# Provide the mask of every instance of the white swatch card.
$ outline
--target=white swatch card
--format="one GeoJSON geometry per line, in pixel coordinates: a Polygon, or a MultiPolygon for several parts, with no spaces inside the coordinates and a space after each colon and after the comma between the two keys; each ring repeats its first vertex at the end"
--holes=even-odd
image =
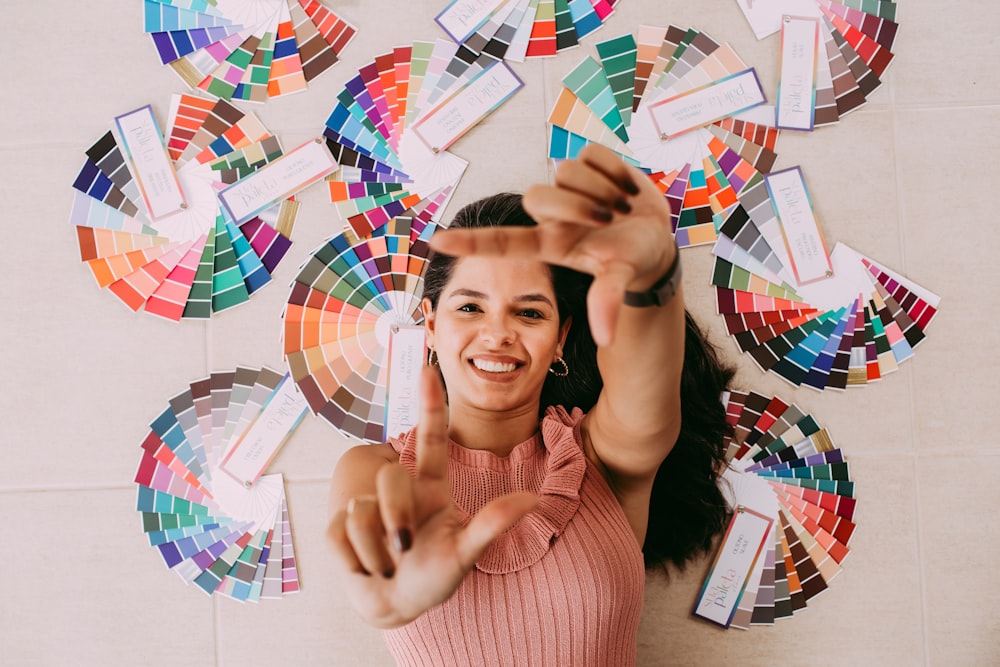
{"type": "Polygon", "coordinates": [[[233,441],[219,467],[234,479],[248,488],[254,485],[268,465],[299,424],[308,411],[308,404],[304,395],[298,391],[287,373],[255,418],[241,436],[233,441]]]}
{"type": "Polygon", "coordinates": [[[413,130],[433,153],[437,153],[446,149],[467,131],[508,99],[524,85],[505,62],[498,61],[485,69],[439,104],[413,125],[413,130]]]}
{"type": "Polygon", "coordinates": [[[426,351],[424,326],[419,325],[410,326],[393,326],[390,332],[388,351],[388,371],[386,385],[386,411],[383,438],[395,437],[413,428],[419,419],[420,401],[419,385],[422,368],[425,363],[426,351]]]}
{"type": "Polygon", "coordinates": [[[776,105],[776,127],[783,129],[804,130],[813,131],[815,111],[817,63],[819,43],[819,20],[813,18],[795,17],[785,15],[782,22],[780,58],[780,76],[778,87],[776,105]]]}
{"type": "Polygon", "coordinates": [[[461,44],[489,19],[502,6],[506,4],[506,0],[453,0],[435,17],[435,21],[456,43],[461,44]]]}
{"type": "Polygon", "coordinates": [[[771,173],[765,176],[765,183],[780,225],[795,279],[799,285],[807,284],[833,275],[833,267],[817,220],[814,215],[810,198],[801,168],[797,167],[771,173]]]}
{"type": "Polygon", "coordinates": [[[820,17],[821,13],[816,0],[735,0],[749,23],[757,39],[762,39],[779,31],[783,15],[792,14],[799,16],[820,17]]]}
{"type": "Polygon", "coordinates": [[[700,87],[649,105],[648,109],[661,140],[667,140],[762,104],[767,101],[754,68],[749,68],[700,87]]]}
{"type": "Polygon", "coordinates": [[[339,166],[322,139],[314,139],[303,144],[237,182],[221,190],[218,195],[219,201],[235,223],[243,223],[336,170],[339,166]]]}
{"type": "Polygon", "coordinates": [[[725,627],[729,627],[740,601],[759,562],[763,560],[763,551],[774,523],[774,519],[740,505],[735,508],[733,516],[693,610],[694,614],[725,627]]]}
{"type": "Polygon", "coordinates": [[[151,218],[156,220],[186,208],[187,204],[184,193],[166,149],[163,136],[150,104],[114,118],[117,136],[142,195],[145,206],[151,218]]]}

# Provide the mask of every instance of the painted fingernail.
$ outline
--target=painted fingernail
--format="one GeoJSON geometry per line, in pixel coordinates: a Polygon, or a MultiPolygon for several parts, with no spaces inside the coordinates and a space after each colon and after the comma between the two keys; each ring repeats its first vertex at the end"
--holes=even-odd
{"type": "Polygon", "coordinates": [[[600,222],[610,222],[612,219],[612,212],[607,208],[600,206],[594,206],[591,213],[592,218],[600,222]]]}
{"type": "Polygon", "coordinates": [[[622,186],[629,195],[635,195],[639,193],[639,187],[630,179],[626,179],[622,184],[622,186]]]}
{"type": "Polygon", "coordinates": [[[613,205],[614,209],[618,211],[623,214],[629,214],[632,210],[631,205],[624,199],[617,199],[613,205]]]}
{"type": "Polygon", "coordinates": [[[402,528],[396,533],[395,542],[396,549],[400,552],[406,552],[412,547],[412,532],[407,528],[402,528]]]}

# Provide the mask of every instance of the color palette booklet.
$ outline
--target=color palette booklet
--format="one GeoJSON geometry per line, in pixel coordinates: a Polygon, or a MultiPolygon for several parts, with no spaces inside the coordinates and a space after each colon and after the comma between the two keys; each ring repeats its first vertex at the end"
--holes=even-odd
{"type": "Polygon", "coordinates": [[[303,91],[309,82],[338,62],[341,53],[357,32],[355,28],[317,0],[143,0],[143,31],[150,35],[161,62],[170,66],[190,86],[221,98],[263,102],[270,98],[303,91]]]}
{"type": "Polygon", "coordinates": [[[168,401],[168,406],[151,423],[150,430],[141,445],[141,457],[134,480],[138,484],[136,506],[145,535],[169,569],[207,594],[217,593],[244,602],[279,597],[299,590],[299,580],[282,475],[262,473],[308,411],[307,406],[289,378],[271,370],[239,367],[232,371],[215,373],[193,383],[168,401]]]}
{"type": "Polygon", "coordinates": [[[941,302],[937,295],[882,264],[839,242],[829,253],[801,169],[795,167],[764,176],[769,196],[748,214],[725,224],[713,250],[716,257],[711,283],[716,287],[717,308],[739,350],[747,353],[762,370],[771,371],[792,384],[820,390],[864,386],[896,371],[900,364],[913,356],[941,302]]]}
{"type": "Polygon", "coordinates": [[[284,312],[283,347],[291,376],[307,400],[311,409],[349,437],[370,443],[382,442],[412,426],[418,413],[416,383],[425,358],[422,313],[420,307],[429,240],[438,226],[433,219],[442,204],[443,194],[435,201],[424,202],[398,215],[366,237],[359,237],[350,229],[330,240],[315,251],[296,277],[284,312]]]}
{"type": "Polygon", "coordinates": [[[564,50],[576,46],[580,40],[602,26],[614,10],[618,0],[451,0],[438,15],[435,20],[454,42],[461,45],[462,58],[470,62],[481,55],[520,62],[526,58],[554,56],[564,50]]]}
{"type": "Polygon", "coordinates": [[[892,50],[899,26],[896,20],[897,2],[888,0],[735,0],[758,39],[781,32],[780,80],[776,103],[779,126],[788,129],[808,130],[835,123],[844,115],[862,106],[881,84],[884,74],[894,57],[892,50]]]}
{"type": "Polygon", "coordinates": [[[446,205],[469,163],[446,149],[524,86],[507,64],[494,59],[456,72],[448,68],[456,59],[458,46],[445,40],[400,46],[364,65],[339,93],[322,131],[341,168],[328,178],[331,199],[340,215],[359,236],[364,236],[412,206],[444,195],[446,205]]]}
{"type": "Polygon", "coordinates": [[[723,396],[727,418],[735,433],[726,442],[726,468],[719,484],[734,514],[694,606],[693,614],[727,628],[747,629],[752,625],[767,625],[800,612],[830,585],[842,568],[854,532],[857,497],[849,465],[842,451],[835,446],[829,434],[812,415],[778,397],[732,390],[723,396]]]}
{"type": "Polygon", "coordinates": [[[774,109],[767,104],[754,69],[748,66],[728,44],[721,44],[699,29],[672,27],[640,26],[636,36],[628,34],[596,44],[597,57],[588,56],[567,74],[548,119],[550,126],[549,157],[556,161],[576,157],[582,147],[591,142],[607,146],[627,161],[646,171],[671,204],[673,226],[680,247],[714,242],[720,229],[734,217],[742,217],[767,197],[762,175],[770,171],[777,158],[774,148],[778,133],[774,126],[774,109]]]}
{"type": "Polygon", "coordinates": [[[273,271],[287,252],[298,206],[292,195],[334,170],[337,165],[322,142],[312,141],[287,152],[254,114],[245,113],[229,102],[185,94],[172,96],[165,133],[150,104],[117,117],[112,128],[86,151],[86,160],[73,185],[76,191],[70,219],[77,232],[81,256],[101,288],[106,288],[133,311],[142,310],[168,319],[201,318],[240,304],[270,281],[273,271]]]}

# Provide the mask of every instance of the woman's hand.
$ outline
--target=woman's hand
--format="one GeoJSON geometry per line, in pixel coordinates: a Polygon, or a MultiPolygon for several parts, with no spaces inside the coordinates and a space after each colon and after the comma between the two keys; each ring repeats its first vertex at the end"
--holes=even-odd
{"type": "Polygon", "coordinates": [[[538,497],[530,493],[515,493],[490,501],[464,528],[452,499],[448,470],[448,442],[444,391],[436,372],[425,367],[421,379],[421,413],[417,428],[416,479],[399,463],[385,463],[376,474],[376,494],[351,498],[333,516],[327,532],[335,550],[335,559],[348,593],[359,613],[371,624],[384,628],[398,627],[415,619],[425,611],[447,600],[457,588],[488,545],[536,505],[538,497]]]}
{"type": "Polygon", "coordinates": [[[597,144],[590,144],[581,151],[578,158],[560,163],[554,185],[534,185],[526,191],[523,200],[524,209],[539,223],[537,227],[499,227],[487,229],[442,231],[433,236],[431,243],[434,250],[454,256],[487,255],[532,258],[592,274],[595,279],[588,295],[588,314],[594,339],[601,347],[611,344],[625,290],[645,291],[667,272],[674,259],[675,251],[668,204],[660,192],[644,173],[626,164],[613,152],[597,144]]]}

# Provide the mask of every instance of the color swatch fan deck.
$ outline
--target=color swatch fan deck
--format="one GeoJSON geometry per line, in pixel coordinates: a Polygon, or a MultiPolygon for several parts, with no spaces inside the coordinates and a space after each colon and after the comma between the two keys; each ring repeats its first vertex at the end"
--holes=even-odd
{"type": "MultiPolygon", "coordinates": [[[[401,344],[400,332],[410,332],[411,356],[394,370],[396,376],[407,375],[415,379],[424,361],[421,303],[424,270],[429,249],[428,242],[438,225],[432,220],[438,205],[431,201],[425,201],[399,215],[363,239],[348,230],[325,243],[310,257],[296,277],[284,313],[284,352],[290,372],[313,412],[321,416],[349,437],[372,443],[386,441],[388,425],[387,414],[390,347],[401,344]]],[[[393,429],[387,435],[395,435],[400,431],[393,429]]]]}
{"type": "Polygon", "coordinates": [[[305,90],[309,82],[338,62],[341,53],[356,33],[356,29],[316,0],[143,0],[144,30],[151,37],[162,63],[170,65],[188,85],[220,98],[262,102],[270,98],[305,90]]]}
{"type": "Polygon", "coordinates": [[[677,27],[640,26],[637,36],[629,34],[596,44],[597,57],[588,56],[567,74],[548,119],[550,126],[549,157],[558,161],[576,157],[584,145],[597,142],[613,150],[630,163],[646,171],[671,205],[673,226],[680,247],[714,242],[722,226],[752,215],[767,195],[762,176],[771,170],[777,158],[774,148],[778,133],[774,126],[774,107],[768,106],[754,69],[747,66],[728,44],[721,44],[702,31],[677,27]]]}
{"type": "Polygon", "coordinates": [[[728,420],[735,433],[726,443],[727,466],[719,485],[734,512],[733,523],[726,534],[694,608],[695,614],[725,627],[747,629],[752,625],[767,625],[795,615],[826,589],[842,568],[855,528],[856,495],[849,464],[841,450],[834,445],[828,432],[809,414],[777,397],[750,392],[732,391],[723,396],[728,420]]]}
{"type": "Polygon", "coordinates": [[[134,479],[138,486],[136,508],[140,514],[143,531],[168,568],[178,574],[182,580],[211,595],[217,593],[242,601],[279,598],[300,588],[282,475],[261,473],[308,410],[289,379],[274,371],[239,367],[233,371],[219,372],[193,383],[171,399],[167,408],[153,421],[141,447],[141,459],[134,479]]]}
{"type": "MultiPolygon", "coordinates": [[[[114,126],[86,151],[87,159],[73,185],[76,191],[70,220],[77,232],[82,259],[100,284],[134,311],[141,310],[175,321],[185,318],[202,318],[242,303],[271,280],[272,273],[288,249],[298,204],[290,196],[306,183],[295,183],[287,190],[268,192],[252,179],[266,169],[280,170],[301,159],[301,152],[283,161],[283,149],[254,114],[245,114],[230,103],[188,95],[173,96],[165,136],[150,105],[115,118],[114,126]],[[244,197],[247,187],[257,192],[255,197],[244,197]]],[[[328,166],[316,181],[336,166],[322,144],[315,145],[325,153],[318,161],[328,166]]]]}
{"type": "Polygon", "coordinates": [[[717,308],[740,351],[747,353],[762,370],[773,372],[792,384],[822,390],[866,385],[896,371],[900,364],[913,356],[939,306],[939,296],[841,242],[828,253],[799,167],[771,173],[764,179],[773,196],[760,204],[753,217],[724,225],[713,251],[716,256],[712,282],[716,288],[717,308]]]}
{"type": "Polygon", "coordinates": [[[452,0],[438,15],[435,20],[454,42],[462,46],[463,58],[470,60],[481,55],[521,62],[527,57],[555,56],[559,52],[577,45],[580,40],[602,26],[614,10],[619,0],[489,0],[471,3],[460,0],[452,0]]]}
{"type": "Polygon", "coordinates": [[[812,103],[803,105],[802,109],[813,112],[801,120],[795,120],[793,111],[789,117],[792,126],[779,121],[779,126],[807,130],[835,123],[844,115],[864,105],[881,83],[886,70],[894,58],[892,50],[899,26],[896,21],[897,1],[883,0],[736,0],[758,39],[781,32],[781,77],[777,98],[779,118],[782,118],[782,90],[792,91],[795,106],[810,98],[812,103]]]}
{"type": "Polygon", "coordinates": [[[524,85],[505,63],[495,60],[471,65],[460,60],[456,44],[439,40],[399,47],[377,57],[351,78],[337,96],[335,105],[326,121],[323,134],[341,169],[328,177],[331,200],[357,236],[365,236],[421,200],[442,198],[441,214],[469,163],[446,150],[455,141],[519,90],[524,85]]]}

